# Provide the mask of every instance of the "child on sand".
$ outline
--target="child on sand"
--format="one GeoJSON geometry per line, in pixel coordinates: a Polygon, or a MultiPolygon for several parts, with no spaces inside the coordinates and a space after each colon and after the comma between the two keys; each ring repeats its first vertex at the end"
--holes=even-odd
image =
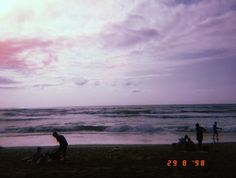
{"type": "Polygon", "coordinates": [[[34,163],[38,164],[43,160],[44,156],[42,152],[42,151],[41,147],[37,147],[37,149],[36,153],[35,153],[31,156],[23,158],[22,161],[30,162],[34,162],[34,163]]]}
{"type": "Polygon", "coordinates": [[[187,136],[187,140],[185,146],[186,151],[196,151],[196,148],[194,143],[189,136],[188,138],[187,136]]]}

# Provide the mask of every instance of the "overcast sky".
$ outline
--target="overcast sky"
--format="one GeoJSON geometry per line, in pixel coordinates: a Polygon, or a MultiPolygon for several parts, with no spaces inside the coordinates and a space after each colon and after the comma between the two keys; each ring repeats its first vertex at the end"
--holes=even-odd
{"type": "Polygon", "coordinates": [[[228,103],[236,103],[236,0],[98,0],[0,0],[0,107],[40,107],[94,105],[167,104],[228,103]]]}

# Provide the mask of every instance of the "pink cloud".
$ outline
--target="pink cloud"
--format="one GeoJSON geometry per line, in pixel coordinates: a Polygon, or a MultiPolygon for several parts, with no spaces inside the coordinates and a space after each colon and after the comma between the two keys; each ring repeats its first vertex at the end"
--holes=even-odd
{"type": "Polygon", "coordinates": [[[53,57],[49,50],[46,49],[53,44],[53,42],[48,40],[46,41],[38,39],[25,39],[21,40],[15,39],[9,39],[4,41],[0,41],[0,68],[11,69],[19,69],[17,70],[32,69],[36,67],[36,66],[31,63],[26,61],[23,57],[23,60],[20,56],[21,53],[24,52],[30,51],[34,49],[38,49],[41,51],[48,53],[48,57],[42,62],[45,66],[50,64],[53,60],[53,57]]]}

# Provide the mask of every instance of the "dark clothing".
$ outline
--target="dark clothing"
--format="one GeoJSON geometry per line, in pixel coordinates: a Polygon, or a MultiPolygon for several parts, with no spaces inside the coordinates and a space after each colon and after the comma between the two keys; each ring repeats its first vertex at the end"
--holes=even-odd
{"type": "Polygon", "coordinates": [[[31,162],[36,162],[34,163],[38,164],[42,161],[43,161],[45,157],[43,153],[41,152],[41,148],[40,150],[37,150],[37,152],[33,154],[33,155],[22,159],[22,161],[31,162]]]}
{"type": "Polygon", "coordinates": [[[198,142],[199,147],[203,146],[202,145],[203,135],[203,132],[206,130],[202,127],[198,126],[197,128],[196,126],[196,139],[198,142]]]}
{"type": "Polygon", "coordinates": [[[196,150],[194,142],[190,139],[189,139],[186,144],[185,147],[186,151],[195,151],[196,150]]]}
{"type": "Polygon", "coordinates": [[[33,161],[35,161],[35,162],[41,158],[45,157],[44,156],[41,152],[38,152],[34,153],[32,157],[33,161]]]}
{"type": "Polygon", "coordinates": [[[54,134],[56,138],[59,143],[59,147],[57,151],[56,150],[56,155],[58,155],[60,159],[61,160],[65,160],[66,158],[66,151],[68,146],[68,142],[67,141],[63,135],[54,134]]]}
{"type": "Polygon", "coordinates": [[[219,141],[219,137],[218,130],[222,128],[217,127],[217,123],[216,122],[213,126],[213,143],[215,143],[215,137],[218,144],[219,141]]]}
{"type": "Polygon", "coordinates": [[[204,129],[203,128],[199,126],[199,127],[196,128],[196,134],[197,140],[203,140],[203,133],[204,129]]]}
{"type": "Polygon", "coordinates": [[[58,135],[56,138],[59,143],[60,144],[59,149],[66,150],[68,146],[68,144],[64,136],[62,135],[58,135]]]}
{"type": "Polygon", "coordinates": [[[66,139],[63,135],[59,135],[57,132],[53,132],[53,138],[54,136],[59,143],[59,147],[55,153],[56,157],[60,158],[60,160],[65,160],[66,158],[66,152],[68,145],[68,143],[66,139]]]}
{"type": "Polygon", "coordinates": [[[217,127],[217,124],[214,124],[213,127],[213,134],[218,134],[218,130],[222,128],[217,127]]]}

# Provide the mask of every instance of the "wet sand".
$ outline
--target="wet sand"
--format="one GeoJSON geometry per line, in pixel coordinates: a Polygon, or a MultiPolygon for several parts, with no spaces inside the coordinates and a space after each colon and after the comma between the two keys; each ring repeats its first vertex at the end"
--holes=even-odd
{"type": "MultiPolygon", "coordinates": [[[[126,178],[130,177],[135,178],[141,177],[146,178],[211,178],[231,178],[236,177],[236,143],[222,143],[220,144],[206,144],[204,147],[205,151],[186,152],[179,148],[175,148],[171,145],[83,145],[71,146],[68,150],[67,159],[64,163],[63,161],[46,162],[39,164],[23,162],[21,161],[24,157],[32,155],[36,149],[35,147],[0,148],[0,177],[3,178],[74,178],[126,178]]],[[[43,147],[41,151],[46,152],[54,149],[54,147],[43,147]]]]}

